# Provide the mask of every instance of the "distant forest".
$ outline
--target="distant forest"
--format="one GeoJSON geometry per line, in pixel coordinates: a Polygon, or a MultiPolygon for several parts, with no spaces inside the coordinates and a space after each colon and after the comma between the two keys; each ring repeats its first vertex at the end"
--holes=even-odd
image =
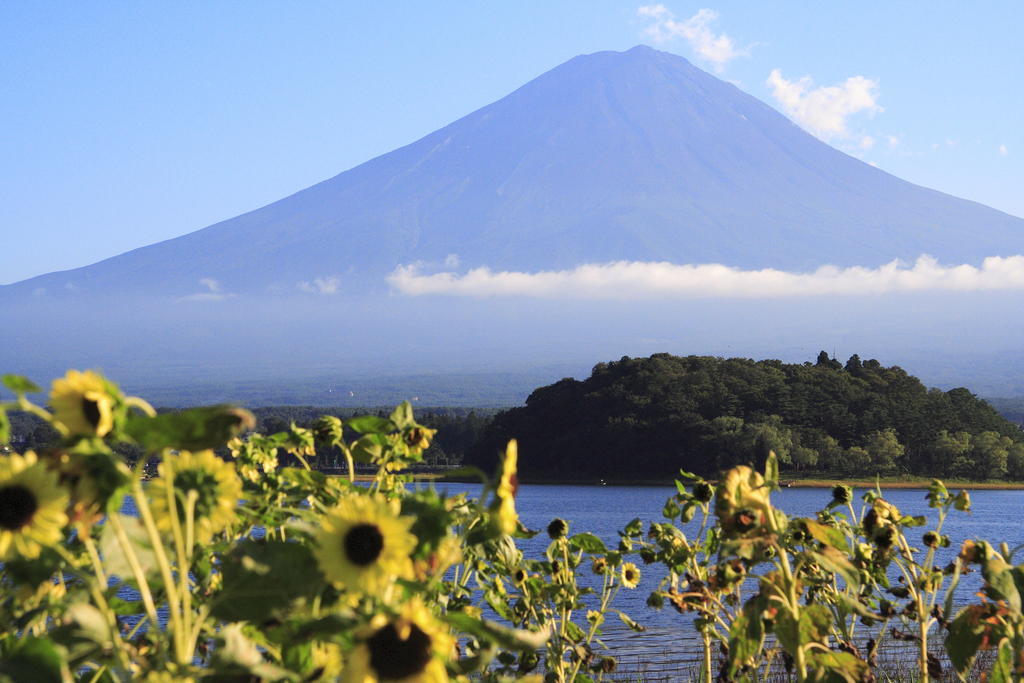
{"type": "Polygon", "coordinates": [[[520,471],[524,477],[638,479],[671,478],[682,468],[709,476],[740,463],[761,463],[770,449],[776,452],[785,470],[846,476],[911,475],[992,479],[1024,479],[1024,432],[966,389],[932,390],[897,366],[884,367],[876,360],[862,361],[856,354],[843,364],[822,351],[815,363],[789,364],[774,360],[760,361],[662,354],[598,364],[586,380],[565,379],[532,392],[524,406],[499,413],[467,456],[467,462],[490,468],[502,443],[513,436],[520,440],[520,471]]]}
{"type": "MultiPolygon", "coordinates": [[[[598,364],[586,380],[565,379],[534,391],[523,406],[506,410],[441,407],[416,407],[417,421],[439,431],[424,457],[428,466],[447,468],[470,463],[491,472],[507,439],[520,439],[520,473],[525,479],[630,480],[670,479],[683,469],[711,476],[738,463],[760,464],[770,449],[776,452],[785,470],[794,474],[868,477],[902,475],[1024,480],[1024,431],[967,389],[931,390],[900,368],[853,356],[843,364],[822,351],[814,363],[788,364],[777,361],[659,354],[598,364]]],[[[386,416],[391,408],[363,409],[283,406],[254,409],[260,433],[284,432],[293,424],[309,428],[319,415],[330,414],[344,419],[367,412],[386,416]]],[[[32,415],[12,413],[12,445],[19,449],[44,448],[56,441],[56,432],[32,415]]],[[[1006,415],[1024,418],[1024,400],[995,400],[1006,415]]],[[[137,455],[129,444],[118,447],[128,458],[137,455]]],[[[326,453],[319,464],[330,467],[337,459],[326,453]]]]}

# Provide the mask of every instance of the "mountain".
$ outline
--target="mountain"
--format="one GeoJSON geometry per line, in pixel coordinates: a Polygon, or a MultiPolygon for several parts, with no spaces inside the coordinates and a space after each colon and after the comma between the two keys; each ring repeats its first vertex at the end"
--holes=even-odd
{"type": "Polygon", "coordinates": [[[71,367],[100,367],[132,391],[179,403],[237,400],[337,405],[338,391],[357,400],[370,387],[388,387],[387,396],[494,405],[565,374],[553,368],[590,368],[597,359],[657,353],[770,357],[798,361],[823,348],[891,359],[934,386],[966,385],[990,395],[1024,395],[1023,323],[1019,292],[908,292],[894,295],[732,300],[603,300],[405,296],[391,293],[386,277],[399,265],[417,263],[423,272],[480,266],[531,271],[622,259],[807,270],[825,264],[873,266],[928,253],[947,263],[978,263],[983,257],[1024,253],[1024,220],[902,181],[812,138],[769,106],[671,54],[640,47],[576,57],[499,100],[423,138],[275,203],[198,231],[75,270],[53,273],[0,288],[0,372],[20,372],[44,382],[71,367]]]}
{"type": "Polygon", "coordinates": [[[603,52],[573,58],[506,96],[421,139],[272,204],[175,239],[137,249],[80,269],[45,275],[0,288],[0,297],[39,295],[80,299],[126,291],[167,297],[288,294],[317,290],[363,293],[387,291],[386,277],[397,265],[420,262],[438,267],[455,254],[461,268],[480,266],[531,271],[618,260],[718,263],[747,268],[811,269],[824,264],[875,266],[898,257],[910,261],[927,252],[944,262],[976,263],[986,256],[1024,253],[1024,221],[981,205],[908,183],[824,144],[757,99],[699,69],[681,57],[641,46],[625,52],[603,52]]]}

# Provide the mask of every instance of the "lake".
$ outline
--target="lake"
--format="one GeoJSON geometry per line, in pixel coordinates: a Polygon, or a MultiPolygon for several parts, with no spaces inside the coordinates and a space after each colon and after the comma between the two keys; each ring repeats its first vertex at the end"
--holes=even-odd
{"type": "MultiPolygon", "coordinates": [[[[618,531],[636,517],[643,519],[645,531],[650,522],[664,520],[660,513],[666,499],[675,494],[675,487],[535,485],[520,485],[515,506],[526,527],[542,531],[536,538],[517,541],[527,558],[541,559],[550,540],[544,530],[556,516],[570,523],[570,534],[588,531],[598,536],[611,548],[618,546],[618,531]]],[[[657,565],[643,565],[637,557],[628,558],[642,568],[641,584],[636,590],[621,590],[612,606],[625,612],[648,629],[643,633],[633,632],[611,615],[605,623],[603,639],[620,661],[620,674],[631,680],[677,680],[689,677],[681,672],[692,672],[701,658],[701,649],[692,625],[693,614],[681,615],[669,606],[659,611],[647,607],[646,600],[666,573],[657,565]]],[[[1024,524],[1021,519],[1024,491],[979,490],[971,492],[973,511],[969,514],[951,511],[943,530],[953,540],[950,548],[938,551],[936,563],[941,567],[955,558],[962,541],[968,538],[1007,542],[1012,549],[1024,543],[1024,524]]],[[[787,488],[773,494],[772,502],[791,517],[811,517],[831,501],[830,489],[787,488]]],[[[907,533],[912,544],[937,521],[935,511],[927,506],[924,489],[887,489],[883,495],[906,515],[926,515],[930,525],[907,533]]],[[[980,573],[965,574],[956,593],[959,605],[974,601],[981,584],[980,573]]],[[[461,483],[439,483],[434,487],[452,494],[465,492],[474,497],[480,495],[481,486],[461,483]]],[[[911,662],[913,653],[887,640],[890,658],[911,662]]],[[[699,528],[699,517],[683,529],[691,539],[699,528]]],[[[580,573],[584,579],[599,584],[584,564],[580,573]]],[[[856,489],[854,498],[858,512],[864,489],[856,489]]],[[[135,513],[132,501],[128,498],[124,512],[135,513]]],[[[132,590],[123,597],[134,598],[132,590]]]]}
{"type": "MultiPolygon", "coordinates": [[[[570,534],[586,531],[596,534],[611,548],[618,544],[618,531],[637,516],[644,521],[644,530],[651,521],[665,521],[660,512],[666,499],[675,494],[675,487],[520,485],[516,505],[522,521],[528,528],[542,530],[536,538],[517,542],[528,558],[541,559],[550,540],[544,531],[552,518],[561,517],[570,523],[570,534]]],[[[612,606],[627,613],[647,628],[646,633],[634,633],[611,615],[606,622],[604,639],[629,672],[650,680],[671,679],[700,661],[701,652],[690,614],[681,615],[669,606],[659,611],[647,607],[646,600],[666,573],[656,565],[643,565],[638,558],[629,558],[641,567],[642,579],[638,589],[620,591],[612,606]]],[[[1011,549],[1024,544],[1024,524],[1021,519],[1024,491],[977,490],[971,492],[972,510],[970,514],[951,511],[942,530],[953,540],[949,549],[939,549],[936,562],[941,567],[956,557],[961,542],[968,538],[988,540],[997,546],[1000,541],[1006,541],[1011,549]]],[[[772,503],[791,517],[815,517],[815,513],[831,501],[831,491],[826,488],[787,488],[773,494],[772,503]]],[[[910,530],[907,534],[912,546],[927,529],[934,527],[937,516],[927,505],[925,489],[889,489],[883,491],[884,497],[907,515],[925,515],[930,521],[926,527],[910,530]]],[[[980,572],[963,576],[956,593],[958,604],[972,602],[981,585],[980,572]]],[[[480,487],[466,484],[437,484],[436,489],[479,495],[480,487]]],[[[691,539],[699,528],[699,517],[683,528],[691,539]]],[[[855,507],[860,515],[861,496],[866,490],[857,488],[854,495],[855,507]]],[[[581,575],[590,576],[589,568],[583,565],[581,575]]]]}

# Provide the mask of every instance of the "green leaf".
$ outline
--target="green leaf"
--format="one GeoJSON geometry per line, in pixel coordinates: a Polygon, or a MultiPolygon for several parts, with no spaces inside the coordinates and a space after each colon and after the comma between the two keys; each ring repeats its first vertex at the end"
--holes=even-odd
{"type": "MultiPolygon", "coordinates": [[[[121,523],[130,548],[134,553],[148,581],[160,583],[160,568],[150,539],[142,522],[136,517],[118,514],[111,516],[121,523]]],[[[108,521],[102,529],[99,541],[99,550],[108,573],[118,576],[124,581],[137,586],[134,574],[123,546],[119,541],[113,528],[113,524],[108,521]]]]}
{"type": "Polygon", "coordinates": [[[626,536],[638,536],[643,534],[643,521],[639,518],[635,518],[627,524],[622,534],[626,536]]]}
{"type": "Polygon", "coordinates": [[[966,671],[987,634],[991,626],[983,621],[988,615],[988,608],[983,605],[970,605],[959,612],[949,627],[948,634],[945,641],[945,648],[955,668],[962,674],[966,671]]]}
{"type": "Polygon", "coordinates": [[[1010,683],[1014,680],[1013,675],[1013,650],[1009,639],[1003,638],[999,643],[998,648],[998,652],[989,675],[988,683],[1010,683]]]}
{"type": "MultiPolygon", "coordinates": [[[[242,674],[249,674],[262,680],[289,681],[298,681],[302,678],[294,673],[265,662],[255,643],[245,636],[241,624],[233,623],[222,628],[218,634],[221,644],[214,649],[213,664],[214,673],[210,676],[204,676],[203,681],[238,681],[242,674]]],[[[251,677],[243,677],[247,680],[251,677]]]]}
{"type": "Polygon", "coordinates": [[[223,560],[223,590],[215,599],[212,612],[214,616],[225,621],[246,621],[260,623],[271,617],[276,610],[284,608],[297,598],[312,596],[325,584],[309,545],[294,542],[276,541],[243,541],[223,560]]]}
{"type": "Polygon", "coordinates": [[[361,463],[370,463],[375,461],[381,457],[384,451],[384,445],[385,437],[379,434],[368,434],[358,439],[353,445],[352,450],[352,456],[355,461],[361,463]]]}
{"type": "Polygon", "coordinates": [[[475,636],[483,641],[495,643],[501,647],[519,651],[535,650],[544,647],[548,640],[550,633],[547,627],[539,631],[529,631],[511,628],[489,621],[481,620],[460,612],[453,612],[444,615],[443,619],[461,632],[475,636]]]}
{"type": "Polygon", "coordinates": [[[504,619],[511,621],[514,617],[511,608],[509,607],[505,598],[495,590],[486,590],[484,597],[488,604],[498,615],[504,619]]]}
{"type": "Polygon", "coordinates": [[[5,410],[0,406],[0,445],[10,443],[10,422],[5,410]]]}
{"type": "Polygon", "coordinates": [[[390,417],[391,422],[400,430],[417,425],[413,417],[413,410],[411,405],[408,401],[404,401],[395,408],[390,417]]]}
{"type": "MultiPolygon", "coordinates": [[[[61,648],[69,664],[69,668],[73,667],[77,668],[82,662],[111,647],[112,643],[110,629],[104,615],[95,607],[87,603],[75,603],[68,608],[59,624],[49,630],[47,634],[61,648]]],[[[143,608],[139,607],[133,614],[138,614],[143,608]]]]}
{"type": "Polygon", "coordinates": [[[844,593],[840,592],[834,596],[847,614],[851,613],[856,614],[860,617],[874,621],[882,621],[883,618],[869,610],[864,604],[844,593]]]}
{"type": "Polygon", "coordinates": [[[70,673],[62,655],[54,643],[46,638],[30,636],[21,638],[8,653],[0,659],[0,678],[6,677],[13,681],[32,681],[38,683],[62,683],[66,677],[70,681],[70,673]]]}
{"type": "Polygon", "coordinates": [[[191,409],[149,417],[129,412],[125,430],[130,437],[149,451],[158,451],[166,448],[196,451],[221,447],[238,434],[255,426],[255,418],[248,411],[232,406],[223,405],[191,409]]]}
{"type": "Polygon", "coordinates": [[[0,379],[5,387],[17,395],[22,395],[28,393],[40,393],[42,389],[24,376],[13,374],[4,374],[0,379]]]}
{"type": "MultiPolygon", "coordinates": [[[[754,666],[764,643],[765,632],[764,625],[761,615],[765,608],[765,599],[760,596],[756,596],[746,602],[731,624],[728,640],[728,666],[731,679],[735,679],[741,669],[748,666],[754,666]]],[[[781,641],[784,636],[778,632],[781,624],[777,624],[775,631],[781,641]]]]}
{"type": "Polygon", "coordinates": [[[833,548],[844,551],[848,548],[845,537],[839,529],[825,525],[810,519],[801,519],[796,521],[806,526],[808,532],[817,541],[833,548]]]}
{"type": "Polygon", "coordinates": [[[860,574],[849,561],[844,553],[830,546],[824,546],[820,552],[811,552],[809,553],[816,562],[826,569],[841,576],[849,587],[857,589],[860,585],[860,574]]]}
{"type": "Polygon", "coordinates": [[[584,532],[570,537],[569,541],[570,547],[576,550],[581,550],[587,553],[595,554],[608,552],[607,548],[601,539],[592,533],[584,532]]]}
{"type": "Polygon", "coordinates": [[[986,591],[990,598],[1006,600],[1012,610],[1019,614],[1022,606],[1021,596],[1018,590],[1014,575],[1013,568],[1000,557],[996,556],[986,562],[981,573],[987,582],[986,591]]]}
{"type": "Polygon", "coordinates": [[[395,431],[399,429],[392,420],[375,416],[361,416],[350,419],[346,422],[346,426],[359,433],[364,434],[384,434],[395,431]]]}
{"type": "Polygon", "coordinates": [[[831,613],[825,605],[816,604],[800,607],[799,634],[801,647],[811,643],[827,644],[829,632],[831,624],[831,613]]]}
{"type": "Polygon", "coordinates": [[[618,610],[614,610],[617,614],[619,618],[627,627],[636,632],[646,632],[646,627],[640,624],[623,612],[618,610]]]}
{"type": "Polygon", "coordinates": [[[898,521],[901,525],[909,527],[920,527],[926,525],[927,521],[926,516],[904,516],[898,521]]]}
{"type": "Polygon", "coordinates": [[[810,668],[815,675],[812,679],[824,683],[858,683],[869,679],[870,668],[867,662],[848,652],[814,649],[810,654],[810,668]]]}
{"type": "Polygon", "coordinates": [[[565,624],[565,631],[568,638],[571,642],[576,643],[582,642],[585,639],[586,635],[582,629],[576,624],[568,620],[565,624]]]}

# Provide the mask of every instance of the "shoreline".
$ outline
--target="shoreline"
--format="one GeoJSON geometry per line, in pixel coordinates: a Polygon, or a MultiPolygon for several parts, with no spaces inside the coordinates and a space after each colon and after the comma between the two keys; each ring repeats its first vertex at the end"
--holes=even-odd
{"type": "MultiPolygon", "coordinates": [[[[521,477],[519,481],[520,485],[557,486],[628,487],[651,487],[674,488],[674,480],[628,479],[605,480],[599,479],[562,479],[521,477]]],[[[876,481],[862,478],[842,479],[843,478],[789,479],[783,478],[780,483],[782,488],[804,488],[829,489],[841,483],[855,489],[870,489],[876,487],[876,481]]],[[[960,480],[942,480],[949,490],[1024,490],[1024,482],[1003,482],[960,480]]],[[[878,485],[883,489],[914,489],[927,490],[933,478],[879,480],[878,485]]],[[[447,477],[442,473],[416,473],[413,481],[419,483],[441,483],[480,484],[478,479],[463,477],[447,477]]],[[[368,474],[356,474],[356,482],[371,482],[374,477],[368,474]]],[[[332,474],[328,476],[346,476],[336,474],[332,474]]],[[[709,480],[713,485],[716,480],[709,480]]]]}
{"type": "MultiPolygon", "coordinates": [[[[520,484],[527,485],[560,486],[653,487],[675,488],[674,480],[624,480],[560,479],[520,477],[520,484]]],[[[806,488],[829,489],[839,484],[843,484],[855,489],[870,489],[876,487],[876,481],[864,479],[781,479],[781,488],[806,488]]],[[[954,480],[942,480],[948,489],[985,490],[1024,490],[1024,482],[994,482],[954,480]]],[[[917,479],[882,481],[877,482],[881,489],[914,489],[927,490],[933,478],[921,478],[917,479]]],[[[417,477],[415,481],[428,481],[438,483],[480,483],[477,481],[459,477],[449,479],[441,475],[429,475],[421,477],[417,477]]]]}

